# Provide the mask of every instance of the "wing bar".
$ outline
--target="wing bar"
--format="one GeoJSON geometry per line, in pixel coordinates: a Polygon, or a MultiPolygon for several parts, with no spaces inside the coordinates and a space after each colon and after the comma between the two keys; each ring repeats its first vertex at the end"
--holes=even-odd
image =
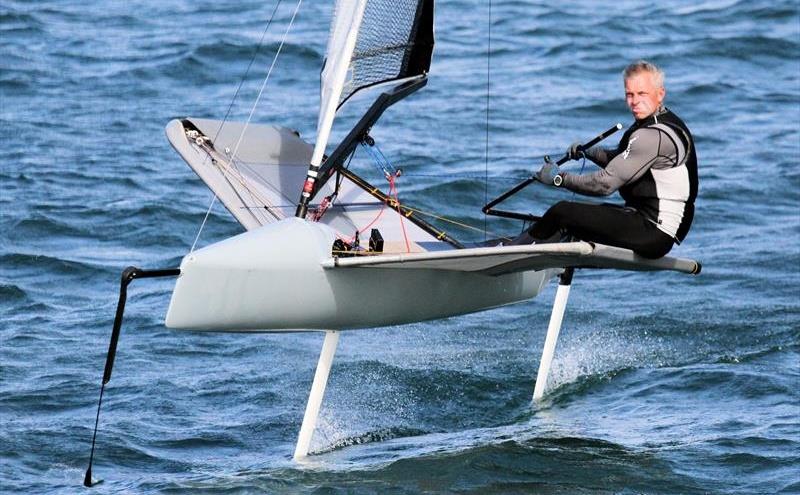
{"type": "Polygon", "coordinates": [[[640,271],[653,271],[668,270],[691,274],[700,274],[701,264],[695,260],[670,257],[655,259],[643,258],[630,250],[582,241],[578,242],[462,249],[418,253],[406,253],[343,258],[333,257],[326,260],[321,264],[326,268],[368,268],[372,267],[416,269],[435,269],[483,273],[492,276],[516,272],[554,268],[595,268],[640,271]]]}

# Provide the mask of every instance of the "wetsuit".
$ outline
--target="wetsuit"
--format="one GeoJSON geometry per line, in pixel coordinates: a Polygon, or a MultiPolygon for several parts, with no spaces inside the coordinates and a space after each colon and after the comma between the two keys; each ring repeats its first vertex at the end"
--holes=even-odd
{"type": "Polygon", "coordinates": [[[615,149],[593,147],[585,152],[587,157],[602,168],[597,172],[583,175],[562,173],[564,188],[586,195],[606,196],[618,191],[625,201],[625,206],[562,201],[551,207],[529,232],[532,237],[539,240],[550,238],[562,230],[580,239],[630,249],[647,258],[658,258],[668,253],[675,242],[680,243],[685,237],[692,223],[698,187],[697,160],[692,136],[685,124],[672,112],[662,106],[655,114],[634,123],[625,133],[615,149]]]}

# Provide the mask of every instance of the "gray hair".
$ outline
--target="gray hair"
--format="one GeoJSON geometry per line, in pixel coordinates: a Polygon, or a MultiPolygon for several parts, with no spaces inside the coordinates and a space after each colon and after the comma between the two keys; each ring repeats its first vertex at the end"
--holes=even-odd
{"type": "Polygon", "coordinates": [[[628,65],[623,72],[623,77],[625,81],[637,74],[644,72],[648,72],[653,76],[656,87],[663,88],[664,86],[664,72],[659,67],[652,63],[645,60],[639,60],[628,65]]]}

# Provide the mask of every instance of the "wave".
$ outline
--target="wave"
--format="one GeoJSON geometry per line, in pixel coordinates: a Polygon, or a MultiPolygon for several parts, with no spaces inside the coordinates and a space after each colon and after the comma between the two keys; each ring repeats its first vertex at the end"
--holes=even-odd
{"type": "Polygon", "coordinates": [[[0,11],[0,32],[5,39],[10,39],[11,36],[19,37],[30,36],[40,36],[43,31],[44,23],[38,20],[36,16],[26,13],[12,11],[0,11]]]}
{"type": "Polygon", "coordinates": [[[53,256],[42,254],[12,253],[0,254],[0,263],[14,271],[25,270],[33,270],[42,274],[74,274],[78,272],[91,271],[97,271],[101,269],[98,265],[82,262],[68,260],[53,256]]]}
{"type": "Polygon", "coordinates": [[[589,115],[594,114],[606,116],[607,115],[613,115],[618,113],[620,108],[620,103],[619,99],[616,98],[612,99],[599,99],[587,104],[578,104],[569,109],[582,115],[589,115]]]}
{"type": "MultiPolygon", "coordinates": [[[[231,433],[225,431],[220,431],[219,426],[215,426],[214,430],[201,431],[196,431],[194,435],[181,432],[179,438],[163,438],[149,441],[148,444],[151,448],[185,451],[185,450],[202,449],[239,448],[244,445],[238,435],[231,433]]],[[[229,428],[223,428],[223,430],[227,430],[229,428]]]]}
{"type": "Polygon", "coordinates": [[[404,427],[392,427],[390,428],[384,428],[359,434],[338,439],[332,443],[324,447],[314,451],[313,454],[323,454],[329,452],[356,445],[360,445],[369,443],[382,442],[397,438],[422,436],[429,432],[421,429],[404,427]]]}
{"type": "Polygon", "coordinates": [[[635,450],[607,441],[588,438],[566,437],[555,437],[516,441],[505,441],[471,447],[453,452],[430,453],[420,457],[400,459],[372,472],[384,480],[395,480],[391,486],[396,490],[411,489],[421,483],[430,491],[447,490],[457,486],[466,491],[477,493],[575,493],[579,493],[640,491],[654,494],[651,479],[663,480],[660,489],[665,493],[698,493],[701,487],[689,478],[675,471],[667,461],[657,459],[646,452],[635,450]],[[470,476],[463,476],[466,470],[470,476]]]}
{"type": "Polygon", "coordinates": [[[22,93],[28,89],[34,88],[39,80],[41,80],[43,73],[40,71],[26,71],[19,70],[11,72],[4,72],[0,73],[0,87],[5,93],[6,97],[22,93]]]}
{"type": "Polygon", "coordinates": [[[425,187],[420,190],[419,194],[431,198],[447,198],[447,202],[454,206],[461,204],[465,205],[474,206],[476,197],[482,197],[485,190],[485,186],[480,179],[460,179],[456,174],[455,178],[445,182],[425,187]]]}
{"type": "Polygon", "coordinates": [[[27,293],[23,289],[16,285],[2,283],[0,286],[0,300],[4,303],[20,304],[27,299],[27,293]]]}
{"type": "MultiPolygon", "coordinates": [[[[256,57],[248,76],[250,80],[259,80],[264,77],[265,67],[269,67],[280,43],[268,43],[261,47],[253,43],[235,43],[224,39],[184,49],[179,53],[163,54],[155,63],[149,58],[144,59],[133,69],[125,69],[125,75],[144,81],[151,81],[155,78],[165,78],[178,81],[182,84],[189,82],[196,85],[211,83],[225,83],[238,80],[243,76],[255,53],[256,57]]],[[[279,72],[284,71],[287,64],[291,63],[293,70],[298,66],[319,67],[322,57],[317,51],[306,45],[286,42],[283,46],[275,70],[279,72]]]]}
{"type": "Polygon", "coordinates": [[[735,91],[739,88],[732,84],[715,81],[712,83],[700,83],[692,84],[682,90],[681,95],[683,97],[704,97],[717,95],[721,92],[726,92],[735,91]]]}
{"type": "Polygon", "coordinates": [[[689,16],[708,13],[727,12],[733,8],[744,3],[740,0],[712,0],[710,1],[700,2],[694,5],[679,8],[672,10],[673,13],[678,15],[689,16]]]}
{"type": "Polygon", "coordinates": [[[662,8],[662,15],[674,15],[685,18],[685,22],[702,24],[707,23],[718,23],[728,25],[734,22],[740,22],[744,19],[751,21],[755,20],[767,22],[783,21],[796,21],[797,15],[796,5],[790,0],[780,0],[766,4],[762,2],[755,2],[739,0],[708,0],[690,6],[662,8]]]}
{"type": "Polygon", "coordinates": [[[258,57],[267,57],[263,62],[270,61],[279,48],[281,49],[280,57],[290,57],[294,60],[305,61],[317,64],[321,63],[323,55],[310,46],[305,44],[293,43],[288,41],[281,47],[279,42],[272,42],[261,45],[250,42],[233,43],[227,40],[217,40],[213,42],[201,44],[191,50],[187,55],[199,59],[229,64],[236,60],[249,60],[256,52],[258,57]]]}
{"type": "Polygon", "coordinates": [[[688,49],[692,56],[702,59],[718,57],[727,60],[735,59],[745,61],[751,61],[760,65],[771,64],[770,60],[796,60],[800,53],[800,42],[787,38],[780,38],[761,35],[746,35],[723,38],[703,39],[694,43],[692,47],[688,49]]]}
{"type": "Polygon", "coordinates": [[[82,228],[71,219],[57,219],[41,213],[37,213],[28,218],[17,221],[12,227],[14,230],[14,235],[29,238],[36,238],[49,237],[61,235],[66,236],[81,236],[90,237],[92,231],[91,227],[82,228]]]}

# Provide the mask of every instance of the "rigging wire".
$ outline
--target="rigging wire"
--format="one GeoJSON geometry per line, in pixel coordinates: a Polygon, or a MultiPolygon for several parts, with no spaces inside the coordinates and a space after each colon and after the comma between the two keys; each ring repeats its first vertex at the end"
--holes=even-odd
{"type": "Polygon", "coordinates": [[[396,180],[400,175],[396,173],[397,174],[387,177],[389,181],[390,185],[390,189],[389,194],[391,195],[394,191],[394,199],[395,203],[399,216],[400,225],[402,230],[406,248],[406,251],[410,253],[411,252],[410,245],[407,232],[405,226],[404,219],[405,221],[405,216],[402,212],[400,203],[399,198],[399,193],[396,186],[396,180]]]}
{"type": "Polygon", "coordinates": [[[397,171],[395,167],[391,165],[388,159],[377,146],[377,144],[372,144],[362,143],[362,148],[365,149],[372,159],[376,169],[385,176],[396,175],[397,171]]]}
{"type": "Polygon", "coordinates": [[[276,13],[283,0],[278,0],[272,12],[265,28],[257,45],[254,50],[253,54],[246,70],[240,81],[223,119],[223,123],[218,130],[214,138],[214,142],[217,139],[232,110],[234,104],[239,94],[244,83],[245,82],[262,46],[267,33],[272,23],[276,13]]]}
{"type": "MultiPolygon", "coordinates": [[[[490,105],[490,91],[491,47],[492,19],[492,1],[488,0],[488,39],[487,54],[486,77],[486,112],[485,135],[485,169],[484,192],[484,204],[488,204],[488,177],[489,161],[490,105]]],[[[484,241],[487,241],[488,219],[488,215],[484,212],[484,241]]]]}
{"type": "Polygon", "coordinates": [[[264,91],[287,38],[289,32],[295,20],[297,14],[302,3],[302,0],[298,0],[290,20],[285,31],[265,78],[260,88],[257,96],[251,108],[249,115],[241,132],[236,145],[231,155],[232,159],[235,159],[242,141],[245,133],[251,121],[261,97],[264,91]]]}
{"type": "MultiPolygon", "coordinates": [[[[344,240],[351,245],[360,234],[365,232],[376,223],[382,216],[388,205],[397,210],[400,220],[400,224],[404,239],[407,252],[411,252],[408,236],[404,223],[404,217],[399,199],[399,194],[396,185],[396,180],[402,175],[402,171],[394,168],[386,157],[374,143],[372,145],[361,142],[362,147],[372,159],[374,165],[387,181],[389,185],[389,190],[386,201],[382,201],[382,205],[375,218],[362,228],[357,228],[354,236],[346,239],[344,235],[339,235],[340,239],[344,240]]],[[[355,154],[355,149],[354,149],[345,168],[349,168],[350,162],[355,154]]]]}
{"type": "MultiPolygon", "coordinates": [[[[343,178],[340,172],[337,173],[334,183],[335,183],[333,192],[327,196],[325,196],[318,206],[309,210],[311,220],[315,222],[319,222],[329,208],[334,207],[340,190],[343,178]]],[[[344,169],[349,169],[350,164],[355,154],[355,147],[350,154],[344,167],[344,169]]],[[[296,204],[291,204],[291,207],[296,207],[296,204]]],[[[265,205],[264,208],[268,208],[265,205]]]]}
{"type": "Polygon", "coordinates": [[[506,236],[501,236],[498,234],[493,232],[489,232],[483,229],[446,217],[440,215],[432,212],[412,207],[406,204],[402,206],[404,209],[448,223],[470,230],[478,232],[486,232],[496,238],[511,239],[506,236]]]}
{"type": "MultiPolygon", "coordinates": [[[[441,175],[427,174],[410,174],[393,166],[374,141],[373,144],[362,143],[362,147],[370,157],[375,168],[389,183],[390,188],[387,201],[383,201],[383,205],[376,218],[371,221],[368,226],[358,230],[359,233],[363,233],[381,217],[387,204],[398,211],[401,217],[401,224],[406,244],[407,251],[410,252],[410,247],[403,220],[404,216],[400,208],[399,195],[396,186],[396,180],[401,174],[405,176],[430,177],[441,178],[441,175]]],[[[413,212],[423,215],[470,230],[484,233],[484,242],[489,234],[496,238],[511,239],[489,231],[485,222],[483,229],[427,211],[405,205],[401,207],[409,212],[413,212]]],[[[487,176],[482,177],[478,175],[470,176],[465,175],[460,178],[489,180],[487,176]]],[[[520,180],[520,177],[491,177],[494,179],[520,180]]],[[[350,237],[348,243],[352,243],[354,237],[350,237]]],[[[341,240],[345,240],[344,236],[340,236],[341,240]]],[[[355,152],[349,157],[352,159],[355,152]]]]}
{"type": "Polygon", "coordinates": [[[346,237],[341,234],[337,234],[341,240],[345,240],[348,244],[352,244],[355,240],[357,235],[364,233],[368,229],[378,221],[382,216],[389,202],[383,200],[381,208],[375,218],[371,221],[365,226],[361,228],[356,228],[356,235],[350,237],[346,237]]]}
{"type": "MultiPolygon", "coordinates": [[[[276,13],[283,0],[278,0],[272,12],[259,41],[254,50],[253,54],[246,70],[240,81],[223,118],[222,122],[215,135],[214,143],[219,136],[229,117],[235,102],[248,75],[255,61],[269,29],[274,19],[276,13]]],[[[191,247],[190,252],[193,252],[215,203],[218,195],[214,194],[202,221],[191,247]]],[[[202,164],[204,165],[209,158],[207,154],[202,164]]]]}
{"type": "MultiPolygon", "coordinates": [[[[382,173],[389,184],[389,195],[390,201],[393,196],[394,202],[391,206],[396,209],[399,215],[400,225],[403,235],[407,252],[411,252],[408,236],[404,221],[405,217],[402,212],[399,197],[399,191],[397,190],[396,181],[402,174],[402,170],[396,169],[373,141],[372,144],[362,142],[362,146],[371,157],[376,168],[382,173]]],[[[369,224],[374,224],[378,218],[369,224]]],[[[379,216],[383,213],[383,207],[379,216]]],[[[367,227],[363,229],[365,231],[367,227]]]]}
{"type": "MultiPolygon", "coordinates": [[[[298,0],[292,15],[284,33],[265,77],[253,104],[247,119],[242,129],[234,149],[230,155],[234,170],[239,173],[235,165],[236,157],[244,136],[248,128],[275,66],[290,31],[292,27],[299,9],[302,4],[302,0],[298,0]]],[[[245,189],[249,194],[252,200],[256,200],[257,194],[248,186],[243,182],[245,189]]]]}
{"type": "Polygon", "coordinates": [[[211,201],[200,226],[191,247],[189,252],[191,253],[194,251],[198,241],[214,205],[217,199],[217,195],[214,193],[211,201]]]}
{"type": "MultiPolygon", "coordinates": [[[[471,225],[425,210],[413,207],[406,204],[402,204],[402,209],[416,213],[464,228],[470,230],[478,232],[485,232],[482,228],[471,225]]],[[[350,207],[370,207],[380,202],[382,205],[382,210],[387,205],[391,205],[394,210],[397,205],[394,197],[389,196],[387,200],[383,201],[367,202],[339,202],[329,205],[328,209],[335,208],[344,209],[350,207]]],[[[293,204],[279,205],[265,208],[272,208],[276,209],[285,208],[294,208],[297,204],[293,204]]],[[[377,217],[365,227],[358,229],[360,234],[369,228],[377,221],[377,217]]],[[[266,207],[260,206],[241,206],[242,209],[263,209],[266,207]]],[[[490,231],[487,233],[493,237],[499,238],[504,237],[494,232],[490,231]]],[[[353,239],[354,238],[340,235],[341,240],[353,239]]]]}
{"type": "MultiPolygon", "coordinates": [[[[265,89],[287,37],[302,3],[302,0],[298,0],[289,23],[271,63],[267,73],[251,109],[247,120],[241,132],[234,150],[231,156],[231,162],[234,161],[244,135],[252,119],[256,108],[265,89]]],[[[256,47],[244,75],[241,79],[227,110],[222,122],[215,136],[214,143],[219,136],[228,119],[234,104],[263,44],[268,31],[283,0],[278,0],[271,14],[266,26],[256,47]]],[[[189,252],[193,252],[194,250],[217,198],[217,194],[214,194],[210,204],[189,252]]],[[[245,189],[249,192],[252,199],[255,199],[253,192],[245,184],[245,189]]],[[[207,154],[204,163],[211,156],[207,154]]]]}
{"type": "MultiPolygon", "coordinates": [[[[499,181],[519,181],[527,179],[531,176],[530,175],[520,176],[493,176],[487,177],[483,174],[458,174],[457,180],[463,180],[467,179],[471,180],[492,181],[492,180],[499,181]]],[[[410,172],[406,172],[404,169],[403,175],[407,177],[424,177],[441,179],[443,174],[429,174],[410,172]]]]}

